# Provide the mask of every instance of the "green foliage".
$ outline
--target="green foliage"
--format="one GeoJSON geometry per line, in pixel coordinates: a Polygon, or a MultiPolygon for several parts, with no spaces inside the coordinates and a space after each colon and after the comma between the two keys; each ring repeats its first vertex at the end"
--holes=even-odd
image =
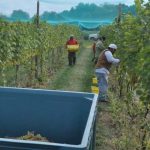
{"type": "Polygon", "coordinates": [[[0,28],[0,70],[2,74],[0,84],[3,85],[5,80],[7,82],[7,86],[13,86],[14,84],[11,79],[12,78],[18,82],[16,86],[20,83],[20,86],[27,86],[28,83],[32,85],[32,81],[36,82],[34,75],[35,71],[37,71],[39,75],[38,79],[41,83],[42,78],[47,79],[49,74],[47,73],[57,69],[62,59],[65,52],[64,49],[66,41],[69,37],[70,34],[74,34],[79,40],[80,36],[80,31],[77,27],[66,25],[51,26],[45,23],[41,23],[38,29],[35,24],[31,23],[24,23],[18,22],[12,23],[6,22],[2,22],[0,28]],[[38,66],[36,66],[35,61],[36,57],[38,58],[37,63],[38,66]],[[26,81],[21,79],[26,78],[26,81]],[[7,73],[11,71],[13,73],[7,73]],[[56,66],[53,64],[57,64],[56,66]]]}
{"type": "Polygon", "coordinates": [[[138,83],[138,87],[143,88],[145,92],[142,94],[148,96],[147,99],[149,99],[149,95],[146,93],[150,93],[149,84],[150,75],[149,72],[150,61],[149,60],[150,50],[149,52],[150,46],[150,39],[149,35],[150,31],[150,19],[149,15],[150,11],[149,6],[147,3],[144,8],[141,4],[140,12],[137,17],[133,16],[129,14],[124,16],[122,16],[122,21],[119,25],[115,23],[112,25],[105,27],[101,29],[101,34],[106,36],[107,40],[107,44],[111,43],[115,43],[117,44],[119,48],[117,53],[121,59],[121,63],[119,73],[125,72],[129,76],[126,78],[125,74],[123,79],[127,80],[132,88],[136,88],[138,83]]]}
{"type": "Polygon", "coordinates": [[[59,14],[55,12],[48,12],[46,11],[40,16],[41,20],[46,21],[50,21],[48,20],[55,21],[63,21],[66,19],[59,14]]]}
{"type": "Polygon", "coordinates": [[[28,13],[21,10],[14,10],[11,15],[10,18],[12,21],[16,21],[25,20],[29,20],[30,18],[30,17],[28,13]]]}
{"type": "MultiPolygon", "coordinates": [[[[70,18],[82,20],[115,20],[113,19],[117,16],[118,12],[118,5],[105,4],[101,6],[101,5],[99,6],[93,3],[94,4],[88,4],[80,3],[75,7],[71,8],[71,10],[69,11],[65,11],[59,14],[67,18],[69,17],[70,18]]],[[[135,6],[130,6],[122,5],[123,14],[124,13],[129,13],[129,12],[133,14],[133,15],[137,14],[135,12],[135,6]]]]}
{"type": "MultiPolygon", "coordinates": [[[[110,20],[110,21],[114,20],[118,13],[118,5],[114,5],[110,4],[99,5],[92,3],[93,4],[83,3],[79,3],[76,7],[72,7],[68,12],[68,10],[58,13],[51,11],[50,12],[46,11],[40,16],[42,21],[62,21],[69,20],[70,22],[70,18],[72,20],[93,20],[110,20]]],[[[34,17],[30,18],[28,13],[21,10],[14,10],[10,17],[9,16],[9,20],[14,21],[27,21],[32,19],[34,17]]],[[[135,5],[129,6],[128,6],[124,4],[123,3],[122,8],[123,13],[130,13],[134,15],[136,15],[135,8],[136,10],[135,5]]]]}
{"type": "Polygon", "coordinates": [[[150,67],[150,21],[150,1],[144,5],[141,0],[136,0],[137,17],[130,14],[126,15],[122,15],[122,19],[119,24],[114,22],[112,25],[102,28],[100,33],[106,36],[107,40],[107,44],[114,43],[118,45],[118,49],[117,54],[121,60],[120,67],[112,74],[117,80],[116,84],[112,78],[111,89],[116,95],[110,99],[112,99],[111,108],[113,120],[116,127],[116,131],[117,135],[115,137],[111,142],[112,142],[115,148],[113,149],[122,150],[134,150],[132,149],[141,150],[149,150],[150,128],[150,71],[149,73],[150,67]]]}

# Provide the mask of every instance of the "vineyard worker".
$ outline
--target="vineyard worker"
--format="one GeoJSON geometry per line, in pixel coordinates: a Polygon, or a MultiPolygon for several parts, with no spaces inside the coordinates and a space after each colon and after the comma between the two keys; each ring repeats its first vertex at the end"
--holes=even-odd
{"type": "Polygon", "coordinates": [[[117,49],[117,46],[114,44],[110,44],[108,48],[108,49],[105,50],[101,52],[101,54],[99,56],[98,61],[96,65],[96,69],[95,71],[98,81],[99,93],[98,97],[99,101],[107,101],[107,95],[108,83],[107,79],[108,80],[109,71],[111,67],[112,64],[117,64],[121,61],[120,60],[113,57],[113,55],[117,49]]]}
{"type": "Polygon", "coordinates": [[[100,37],[102,38],[98,38],[96,44],[95,48],[96,46],[95,58],[95,62],[94,60],[95,64],[96,64],[98,60],[98,58],[100,54],[104,49],[104,45],[103,42],[105,41],[105,37],[100,37]]]}
{"type": "MultiPolygon", "coordinates": [[[[76,63],[76,52],[72,52],[68,51],[68,56],[69,66],[75,65],[76,63]]],[[[66,48],[67,46],[68,45],[78,45],[78,43],[76,39],[75,39],[73,35],[71,35],[70,38],[66,43],[66,48]]]]}
{"type": "Polygon", "coordinates": [[[94,41],[92,47],[93,54],[92,63],[95,59],[96,47],[96,40],[98,39],[94,39],[94,41]]]}

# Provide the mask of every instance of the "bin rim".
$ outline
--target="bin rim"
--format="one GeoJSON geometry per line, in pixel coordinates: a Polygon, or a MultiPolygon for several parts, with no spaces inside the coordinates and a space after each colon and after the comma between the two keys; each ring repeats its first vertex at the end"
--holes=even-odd
{"type": "Polygon", "coordinates": [[[19,90],[30,91],[34,92],[32,91],[36,91],[40,92],[41,90],[41,94],[43,92],[50,92],[59,93],[57,92],[62,93],[68,93],[72,94],[70,93],[75,94],[75,93],[78,94],[82,94],[86,95],[84,94],[93,95],[98,95],[90,92],[83,92],[75,91],[61,90],[57,89],[59,90],[55,89],[57,90],[46,89],[34,88],[36,89],[32,88],[28,88],[16,87],[6,87],[0,86],[0,89],[6,89],[10,90],[8,89],[15,90],[19,90]]]}
{"type": "Polygon", "coordinates": [[[39,141],[23,140],[7,138],[0,138],[0,145],[2,142],[6,143],[6,142],[18,144],[22,143],[25,144],[43,145],[50,146],[60,146],[74,148],[84,148],[88,146],[89,138],[91,138],[90,135],[91,130],[93,122],[96,118],[96,112],[97,112],[96,108],[98,101],[97,99],[98,95],[94,93],[85,92],[69,91],[56,90],[40,89],[26,88],[10,87],[4,87],[0,86],[0,89],[11,89],[18,90],[16,89],[31,91],[38,91],[53,92],[66,93],[87,94],[84,98],[87,100],[93,101],[91,107],[89,115],[87,121],[86,125],[82,138],[81,143],[77,145],[64,143],[65,144],[61,143],[45,142],[39,141]],[[94,95],[94,97],[92,98],[87,96],[89,95],[94,95]]]}
{"type": "Polygon", "coordinates": [[[89,141],[91,137],[89,137],[90,135],[91,129],[93,124],[96,119],[97,111],[98,95],[93,93],[94,95],[94,97],[92,101],[93,101],[90,111],[90,112],[87,122],[85,130],[83,135],[82,142],[81,143],[82,147],[86,147],[88,145],[88,141],[89,141]],[[90,129],[89,127],[90,125],[90,129]]]}

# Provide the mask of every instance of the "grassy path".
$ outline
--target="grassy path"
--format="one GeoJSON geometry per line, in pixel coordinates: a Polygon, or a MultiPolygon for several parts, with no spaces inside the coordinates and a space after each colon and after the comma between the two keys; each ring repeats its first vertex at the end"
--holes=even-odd
{"type": "Polygon", "coordinates": [[[77,55],[77,62],[75,66],[68,66],[68,60],[66,56],[66,62],[64,68],[59,71],[55,77],[52,82],[50,82],[49,88],[52,89],[56,89],[68,91],[78,91],[87,92],[91,92],[90,88],[91,84],[91,80],[93,75],[93,65],[91,61],[92,58],[91,43],[88,43],[85,47],[83,44],[83,47],[77,55]]]}
{"type": "MultiPolygon", "coordinates": [[[[77,63],[75,66],[71,66],[73,67],[68,66],[68,60],[66,56],[65,60],[66,58],[66,62],[63,68],[60,70],[49,84],[49,89],[53,89],[69,91],[76,91],[87,92],[91,92],[91,84],[92,78],[94,74],[94,67],[92,62],[91,61],[93,54],[92,56],[92,52],[91,47],[92,43],[89,43],[85,42],[78,55],[77,56],[77,63]]],[[[96,150],[112,150],[111,146],[109,146],[109,143],[107,139],[111,139],[110,119],[109,117],[108,106],[109,105],[104,104],[100,104],[102,105],[98,106],[99,111],[99,115],[97,123],[96,136],[96,150]]]]}
{"type": "Polygon", "coordinates": [[[103,103],[98,106],[98,117],[96,131],[96,150],[113,150],[115,149],[112,142],[111,142],[114,137],[115,129],[113,126],[112,118],[111,117],[111,113],[109,108],[109,104],[107,103],[103,103]]]}

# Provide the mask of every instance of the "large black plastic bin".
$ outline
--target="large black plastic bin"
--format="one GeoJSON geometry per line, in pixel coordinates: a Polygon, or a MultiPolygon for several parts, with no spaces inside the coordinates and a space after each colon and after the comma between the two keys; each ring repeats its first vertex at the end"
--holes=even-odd
{"type": "Polygon", "coordinates": [[[89,93],[70,92],[60,91],[56,91],[36,89],[6,88],[0,87],[0,150],[94,150],[95,123],[97,99],[97,95],[89,93]],[[47,138],[53,142],[45,142],[31,141],[12,139],[15,137],[19,137],[26,134],[28,131],[33,131],[47,138]]]}

